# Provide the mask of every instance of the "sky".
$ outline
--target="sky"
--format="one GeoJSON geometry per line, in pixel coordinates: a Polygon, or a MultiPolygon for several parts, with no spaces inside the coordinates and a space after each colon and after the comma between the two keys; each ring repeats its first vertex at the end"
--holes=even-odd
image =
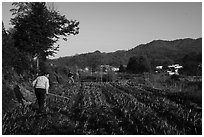
{"type": "MultiPolygon", "coordinates": [[[[98,50],[102,52],[113,52],[119,50],[127,50],[135,47],[141,44],[145,44],[150,42],[154,40],[173,40],[187,38],[194,38],[194,39],[202,37],[202,2],[143,2],[145,3],[140,2],[52,2],[47,5],[54,5],[55,10],[59,11],[61,15],[65,15],[67,19],[71,19],[76,20],[80,22],[79,26],[80,30],[79,34],[74,36],[68,36],[68,41],[59,40],[58,43],[60,47],[57,53],[54,58],[62,57],[91,52],[98,50]]],[[[10,19],[12,16],[10,11],[9,11],[12,7],[12,3],[4,2],[2,4],[2,19],[6,28],[12,27],[9,23],[10,19]]]]}

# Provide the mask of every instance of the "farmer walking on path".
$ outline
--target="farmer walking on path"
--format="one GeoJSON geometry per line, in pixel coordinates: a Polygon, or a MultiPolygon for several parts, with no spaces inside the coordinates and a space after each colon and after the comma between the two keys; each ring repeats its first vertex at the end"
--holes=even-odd
{"type": "Polygon", "coordinates": [[[33,86],[35,89],[35,94],[38,102],[39,108],[39,113],[40,113],[46,110],[43,110],[45,106],[45,98],[47,93],[48,95],[49,85],[49,73],[47,72],[43,72],[45,73],[41,73],[43,74],[39,76],[33,81],[33,86]]]}

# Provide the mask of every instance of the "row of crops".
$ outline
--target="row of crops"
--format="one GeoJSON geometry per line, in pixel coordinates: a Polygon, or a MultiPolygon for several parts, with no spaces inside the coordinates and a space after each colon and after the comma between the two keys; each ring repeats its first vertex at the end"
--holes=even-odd
{"type": "Polygon", "coordinates": [[[115,82],[111,83],[103,83],[86,82],[82,83],[78,83],[71,85],[57,85],[52,88],[51,92],[58,95],[66,97],[66,98],[52,96],[48,96],[46,100],[47,104],[47,114],[37,114],[30,106],[23,108],[20,107],[4,115],[2,129],[3,134],[63,134],[82,135],[86,134],[96,135],[94,134],[123,135],[127,134],[136,135],[136,134],[143,135],[152,135],[188,134],[202,134],[202,112],[195,102],[188,100],[181,95],[181,92],[178,97],[173,93],[157,90],[143,86],[139,86],[133,83],[119,83],[115,82]]]}

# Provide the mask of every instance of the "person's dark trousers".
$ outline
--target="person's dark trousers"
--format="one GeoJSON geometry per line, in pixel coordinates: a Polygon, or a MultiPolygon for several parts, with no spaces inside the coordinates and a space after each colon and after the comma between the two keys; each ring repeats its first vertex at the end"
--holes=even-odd
{"type": "Polygon", "coordinates": [[[42,112],[44,108],[45,100],[46,90],[44,89],[39,88],[35,88],[35,92],[39,107],[39,112],[42,112]]]}

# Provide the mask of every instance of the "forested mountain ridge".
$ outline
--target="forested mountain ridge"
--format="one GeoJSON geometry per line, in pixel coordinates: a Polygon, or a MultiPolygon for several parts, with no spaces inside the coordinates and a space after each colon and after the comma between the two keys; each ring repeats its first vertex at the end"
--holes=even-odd
{"type": "Polygon", "coordinates": [[[181,63],[182,65],[182,59],[187,55],[202,55],[202,38],[195,39],[187,38],[185,39],[179,39],[171,41],[159,40],[155,40],[146,44],[142,44],[135,47],[129,50],[121,50],[113,52],[107,53],[97,51],[90,53],[82,54],[74,56],[63,57],[58,59],[50,60],[55,64],[61,65],[63,64],[69,67],[74,66],[78,66],[79,68],[83,68],[87,66],[90,66],[103,64],[107,64],[118,67],[122,64],[127,65],[129,58],[133,56],[142,55],[147,56],[151,63],[151,66],[162,65],[166,65],[174,63],[181,63]]]}

